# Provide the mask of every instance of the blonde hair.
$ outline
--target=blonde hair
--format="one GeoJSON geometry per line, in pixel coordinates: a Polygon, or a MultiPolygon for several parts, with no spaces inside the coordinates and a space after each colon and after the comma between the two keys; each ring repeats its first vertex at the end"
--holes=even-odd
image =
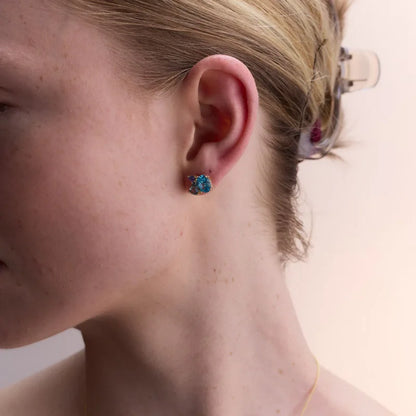
{"type": "MultiPolygon", "coordinates": [[[[291,260],[305,261],[311,243],[305,236],[302,221],[298,218],[297,201],[299,188],[297,179],[298,165],[297,153],[300,134],[299,127],[309,127],[320,117],[323,131],[330,125],[334,109],[334,89],[346,13],[352,0],[114,0],[55,0],[57,4],[66,7],[107,34],[120,64],[120,75],[133,87],[150,94],[170,92],[185,78],[189,70],[200,60],[208,55],[219,54],[230,55],[242,61],[250,69],[258,88],[260,105],[266,117],[265,135],[262,139],[266,150],[259,163],[264,179],[258,201],[268,214],[267,224],[273,223],[273,231],[282,266],[291,260]],[[331,1],[340,21],[337,27],[331,12],[331,1]],[[297,247],[297,240],[303,248],[297,247]]],[[[338,139],[333,149],[347,146],[338,139]]],[[[343,160],[331,151],[327,156],[343,160]]],[[[341,110],[341,122],[345,113],[341,110]]]]}

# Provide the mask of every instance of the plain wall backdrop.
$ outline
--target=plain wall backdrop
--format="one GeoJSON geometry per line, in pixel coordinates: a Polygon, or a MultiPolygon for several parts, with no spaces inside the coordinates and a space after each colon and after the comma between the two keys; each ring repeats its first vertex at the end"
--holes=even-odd
{"type": "MultiPolygon", "coordinates": [[[[381,62],[381,78],[376,88],[343,95],[341,104],[346,108],[347,136],[353,142],[352,147],[337,151],[348,163],[328,160],[306,161],[300,164],[301,203],[299,207],[309,231],[312,227],[312,248],[307,262],[288,266],[287,281],[301,324],[310,347],[322,365],[366,393],[399,416],[416,415],[416,406],[412,400],[416,395],[416,301],[415,257],[416,249],[416,188],[413,182],[416,178],[416,137],[411,135],[410,118],[415,118],[416,82],[415,57],[410,52],[411,39],[416,40],[416,4],[410,0],[355,0],[347,16],[345,46],[356,49],[370,49],[377,53],[381,62]]],[[[10,385],[82,349],[84,345],[80,333],[73,328],[28,346],[10,350],[0,350],[0,388],[10,385]]]]}

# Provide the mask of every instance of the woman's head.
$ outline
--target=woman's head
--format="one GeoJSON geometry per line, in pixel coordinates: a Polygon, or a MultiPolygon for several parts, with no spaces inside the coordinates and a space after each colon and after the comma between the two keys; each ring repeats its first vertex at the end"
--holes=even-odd
{"type": "MultiPolygon", "coordinates": [[[[0,257],[8,266],[0,285],[5,287],[0,304],[9,307],[0,316],[16,322],[13,331],[3,322],[0,326],[2,347],[22,345],[44,338],[85,318],[85,310],[75,317],[77,295],[82,290],[97,313],[135,289],[139,283],[184,266],[182,236],[188,232],[187,249],[204,246],[204,235],[215,232],[208,216],[226,218],[233,230],[252,219],[236,212],[250,209],[276,242],[276,257],[280,253],[282,264],[292,257],[301,258],[296,239],[308,248],[296,211],[297,149],[302,111],[304,128],[321,116],[323,127],[331,120],[332,97],[342,32],[335,32],[326,1],[266,1],[242,0],[176,1],[14,0],[0,3],[0,62],[0,84],[0,111],[0,257]],[[186,175],[209,173],[215,182],[212,196],[192,197],[185,188],[186,175]],[[328,40],[317,56],[315,71],[322,75],[311,82],[316,49],[324,38],[328,40]],[[41,317],[50,316],[46,325],[41,317]]],[[[342,27],[346,4],[338,1],[336,5],[342,27]]],[[[234,240],[222,243],[231,249],[234,240]]],[[[234,236],[256,239],[255,235],[234,236]]]]}
{"type": "MultiPolygon", "coordinates": [[[[338,57],[344,30],[346,13],[352,0],[269,0],[263,1],[251,0],[231,1],[227,0],[201,1],[180,0],[167,2],[133,1],[70,0],[64,2],[67,7],[105,32],[110,39],[119,41],[111,44],[119,66],[119,75],[129,83],[132,89],[139,88],[141,94],[169,93],[186,77],[190,69],[200,60],[209,55],[218,54],[230,55],[242,61],[252,73],[258,89],[260,105],[265,114],[264,133],[262,137],[263,154],[258,158],[262,184],[254,197],[264,213],[265,222],[277,241],[277,250],[283,265],[292,260],[304,260],[307,256],[309,245],[297,208],[298,187],[297,176],[298,171],[297,154],[300,130],[311,126],[320,117],[324,131],[333,120],[335,98],[333,93],[338,67],[338,57]]],[[[338,139],[333,149],[345,147],[345,143],[338,139]]],[[[336,159],[342,159],[331,151],[327,156],[336,159]]],[[[341,110],[340,124],[344,115],[341,110]]]]}

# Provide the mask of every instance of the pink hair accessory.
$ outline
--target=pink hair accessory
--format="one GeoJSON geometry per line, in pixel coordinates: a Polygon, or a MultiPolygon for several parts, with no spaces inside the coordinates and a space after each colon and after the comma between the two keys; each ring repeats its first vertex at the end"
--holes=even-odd
{"type": "Polygon", "coordinates": [[[310,139],[311,143],[315,143],[320,142],[322,138],[321,121],[319,117],[313,126],[313,130],[312,128],[310,139]]]}

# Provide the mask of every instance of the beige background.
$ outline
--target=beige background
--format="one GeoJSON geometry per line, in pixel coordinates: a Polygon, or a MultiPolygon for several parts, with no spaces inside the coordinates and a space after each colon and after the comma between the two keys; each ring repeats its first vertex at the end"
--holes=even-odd
{"type": "MultiPolygon", "coordinates": [[[[322,365],[367,393],[399,416],[416,415],[416,406],[412,398],[416,396],[416,337],[415,333],[416,315],[416,266],[414,262],[416,251],[416,188],[414,184],[416,177],[416,139],[410,129],[410,117],[416,118],[414,102],[416,98],[415,59],[410,53],[410,39],[416,40],[415,20],[416,4],[410,0],[356,0],[347,17],[347,31],[344,45],[351,48],[371,49],[379,55],[382,67],[381,80],[375,89],[343,95],[347,116],[347,135],[354,143],[350,149],[338,151],[348,163],[325,160],[303,162],[300,166],[302,197],[301,211],[309,228],[313,219],[312,239],[313,247],[307,264],[300,263],[289,266],[287,278],[300,321],[310,346],[322,365]]],[[[78,330],[71,329],[45,340],[14,350],[0,350],[0,388],[13,383],[83,348],[83,342],[78,330]]]]}

